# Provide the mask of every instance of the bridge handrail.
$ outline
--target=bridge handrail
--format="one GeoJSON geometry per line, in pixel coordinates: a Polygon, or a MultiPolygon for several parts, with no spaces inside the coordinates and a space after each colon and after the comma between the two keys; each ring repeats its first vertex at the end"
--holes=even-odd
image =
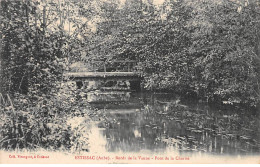
{"type": "Polygon", "coordinates": [[[104,71],[105,73],[107,68],[106,67],[107,64],[118,63],[127,63],[127,68],[129,73],[130,71],[130,64],[137,64],[137,61],[133,60],[122,60],[108,61],[102,60],[104,61],[100,60],[94,60],[92,61],[93,67],[94,70],[94,64],[97,63],[105,63],[103,64],[104,68],[104,71]]]}

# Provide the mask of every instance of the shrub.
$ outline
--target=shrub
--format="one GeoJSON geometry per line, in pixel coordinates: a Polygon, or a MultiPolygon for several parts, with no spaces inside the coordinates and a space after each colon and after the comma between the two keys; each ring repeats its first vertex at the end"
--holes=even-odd
{"type": "Polygon", "coordinates": [[[76,100],[76,97],[79,96],[76,89],[74,89],[70,86],[66,86],[59,84],[63,89],[59,89],[58,85],[49,95],[34,93],[29,93],[28,95],[24,95],[16,93],[11,97],[8,95],[2,99],[0,114],[1,119],[0,128],[0,148],[5,150],[24,149],[33,149],[42,148],[48,150],[56,150],[60,149],[74,152],[77,151],[81,151],[83,147],[88,145],[88,135],[87,130],[89,125],[90,119],[87,114],[90,109],[87,103],[81,100],[76,100]]]}

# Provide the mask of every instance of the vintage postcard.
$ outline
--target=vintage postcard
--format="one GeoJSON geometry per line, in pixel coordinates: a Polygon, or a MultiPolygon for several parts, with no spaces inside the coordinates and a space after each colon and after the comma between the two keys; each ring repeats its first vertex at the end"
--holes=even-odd
{"type": "Polygon", "coordinates": [[[136,164],[260,164],[260,0],[254,0],[0,0],[1,52],[0,67],[0,164],[136,164]]]}

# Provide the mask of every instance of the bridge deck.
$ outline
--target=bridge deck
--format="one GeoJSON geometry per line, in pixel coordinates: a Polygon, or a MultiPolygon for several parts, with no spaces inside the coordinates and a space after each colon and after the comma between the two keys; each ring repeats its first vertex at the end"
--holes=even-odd
{"type": "Polygon", "coordinates": [[[112,78],[117,77],[140,77],[140,74],[135,72],[69,72],[64,75],[70,78],[101,78],[114,77],[112,78]]]}

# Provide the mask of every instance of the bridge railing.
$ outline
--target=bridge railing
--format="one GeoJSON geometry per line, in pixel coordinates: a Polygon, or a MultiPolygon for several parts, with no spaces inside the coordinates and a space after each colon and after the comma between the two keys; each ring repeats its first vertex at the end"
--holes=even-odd
{"type": "Polygon", "coordinates": [[[94,72],[102,70],[100,71],[105,72],[110,72],[114,71],[121,72],[133,72],[134,70],[134,68],[137,64],[137,62],[133,60],[118,60],[114,61],[92,61],[92,67],[94,72]]]}

